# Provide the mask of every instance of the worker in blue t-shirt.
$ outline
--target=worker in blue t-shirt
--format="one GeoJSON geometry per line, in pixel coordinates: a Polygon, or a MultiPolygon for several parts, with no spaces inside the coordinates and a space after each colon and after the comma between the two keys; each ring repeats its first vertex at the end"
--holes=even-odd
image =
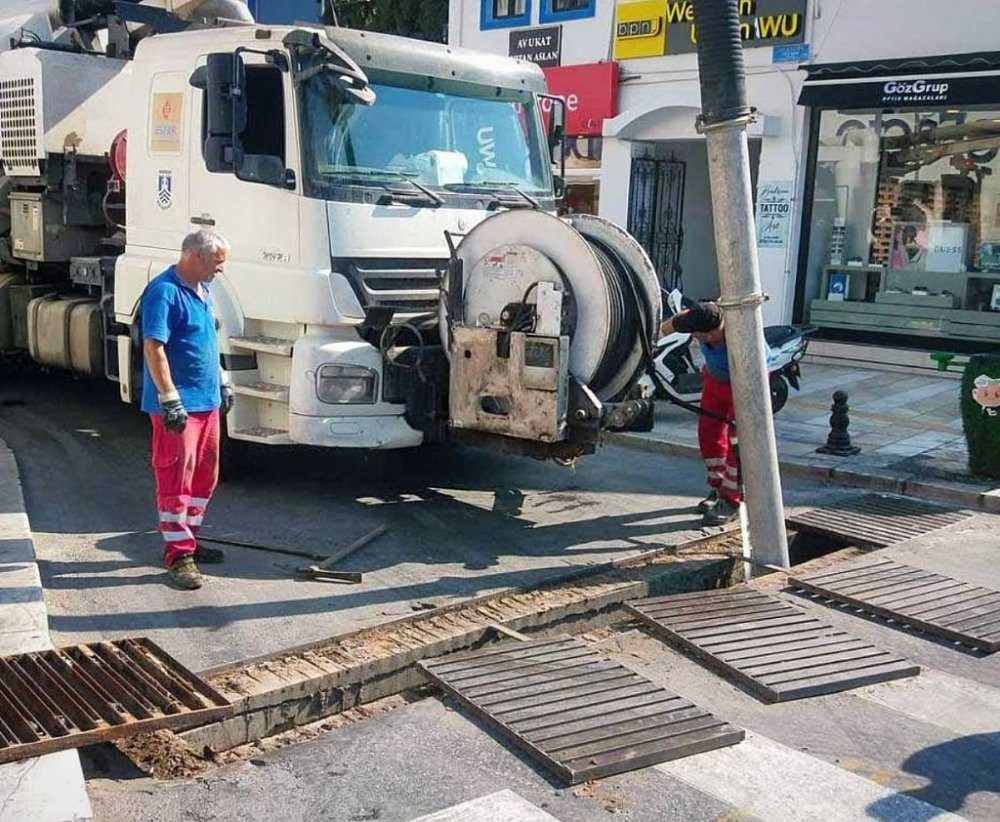
{"type": "Polygon", "coordinates": [[[736,418],[730,379],[723,312],[715,302],[700,302],[663,322],[660,328],[661,337],[674,332],[689,333],[698,341],[705,363],[702,375],[701,408],[714,416],[698,415],[699,450],[706,465],[710,490],[708,496],[698,504],[703,513],[705,525],[724,525],[737,518],[742,500],[737,455],[732,439],[732,430],[725,421],[736,418]]]}
{"type": "Polygon", "coordinates": [[[225,240],[213,232],[202,230],[188,235],[183,241],[180,260],[151,281],[140,299],[145,368],[141,408],[152,417],[152,464],[154,469],[160,530],[164,540],[164,561],[171,585],[186,590],[201,588],[202,578],[195,561],[221,561],[221,551],[200,548],[195,540],[209,501],[218,481],[220,409],[227,414],[234,400],[231,389],[221,373],[218,341],[209,285],[223,270],[229,249],[225,240]]]}

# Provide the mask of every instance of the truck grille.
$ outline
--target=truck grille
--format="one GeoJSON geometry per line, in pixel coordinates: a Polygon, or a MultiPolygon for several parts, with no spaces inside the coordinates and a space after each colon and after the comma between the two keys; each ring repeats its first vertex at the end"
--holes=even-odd
{"type": "Polygon", "coordinates": [[[36,176],[40,175],[34,77],[23,77],[11,79],[0,80],[0,152],[5,172],[8,176],[21,175],[36,176]]]}
{"type": "Polygon", "coordinates": [[[437,312],[440,290],[440,280],[438,272],[446,266],[446,260],[428,259],[366,258],[334,261],[334,270],[344,272],[356,292],[362,307],[378,306],[393,307],[396,311],[394,319],[405,320],[421,314],[437,312]]]}

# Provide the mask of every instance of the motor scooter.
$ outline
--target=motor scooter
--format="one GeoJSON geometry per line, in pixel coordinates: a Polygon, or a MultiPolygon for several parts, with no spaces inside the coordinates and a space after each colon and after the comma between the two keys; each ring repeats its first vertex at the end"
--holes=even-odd
{"type": "MultiPolygon", "coordinates": [[[[701,370],[695,363],[691,349],[691,334],[674,332],[659,339],[653,349],[653,361],[662,389],[647,373],[641,377],[638,386],[640,395],[667,399],[671,398],[689,403],[700,403],[702,388],[701,370]]],[[[788,401],[789,386],[799,391],[801,373],[800,362],[807,350],[809,335],[816,331],[815,326],[803,325],[765,326],[764,335],[768,350],[769,384],[773,413],[778,413],[788,401]]],[[[693,303],[675,289],[666,295],[665,303],[671,317],[693,303]]]]}

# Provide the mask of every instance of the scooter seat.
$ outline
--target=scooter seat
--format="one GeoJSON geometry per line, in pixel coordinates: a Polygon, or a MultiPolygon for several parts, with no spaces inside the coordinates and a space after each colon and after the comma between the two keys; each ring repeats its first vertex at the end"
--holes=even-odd
{"type": "Polygon", "coordinates": [[[769,326],[764,328],[764,335],[766,343],[769,347],[776,348],[781,346],[793,339],[802,335],[802,330],[798,327],[786,325],[780,325],[778,326],[769,326]]]}

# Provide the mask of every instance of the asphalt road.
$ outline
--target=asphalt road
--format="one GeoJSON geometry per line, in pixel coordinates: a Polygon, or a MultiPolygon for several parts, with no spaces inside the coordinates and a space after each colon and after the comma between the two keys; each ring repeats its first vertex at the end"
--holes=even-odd
{"type": "Polygon", "coordinates": [[[341,563],[342,569],[364,571],[364,584],[352,586],[297,580],[295,570],[307,560],[231,547],[224,565],[204,566],[206,585],[196,593],[169,589],[160,562],[146,418],[119,402],[114,384],[77,381],[62,375],[6,376],[0,383],[0,435],[16,453],[45,589],[53,643],[67,644],[128,635],[148,635],[196,671],[272,652],[413,613],[414,609],[541,582],[581,564],[599,562],[702,535],[694,505],[706,490],[700,464],[608,447],[571,469],[523,457],[503,456],[476,449],[430,449],[394,455],[383,464],[354,452],[264,449],[256,453],[253,473],[244,481],[220,486],[207,515],[205,533],[324,554],[363,535],[384,522],[391,531],[341,563]],[[516,517],[493,511],[497,491],[503,500],[521,500],[516,517]]]}
{"type": "MultiPolygon", "coordinates": [[[[774,586],[767,590],[832,625],[921,666],[921,675],[830,695],[771,705],[647,634],[624,625],[620,633],[593,641],[608,657],[748,732],[741,744],[569,788],[548,777],[538,764],[448,698],[429,697],[368,720],[323,734],[310,742],[263,754],[189,780],[166,782],[101,769],[89,758],[89,790],[98,820],[218,820],[266,819],[406,822],[441,812],[434,822],[554,819],[569,822],[620,818],[637,822],[709,820],[941,822],[962,818],[987,822],[1000,816],[1000,653],[989,656],[845,609],[833,608],[774,586]],[[519,815],[509,808],[515,799],[523,809],[519,815]]],[[[966,580],[1000,589],[995,534],[998,517],[982,517],[886,550],[885,556],[930,569],[946,569],[966,580]]]]}

